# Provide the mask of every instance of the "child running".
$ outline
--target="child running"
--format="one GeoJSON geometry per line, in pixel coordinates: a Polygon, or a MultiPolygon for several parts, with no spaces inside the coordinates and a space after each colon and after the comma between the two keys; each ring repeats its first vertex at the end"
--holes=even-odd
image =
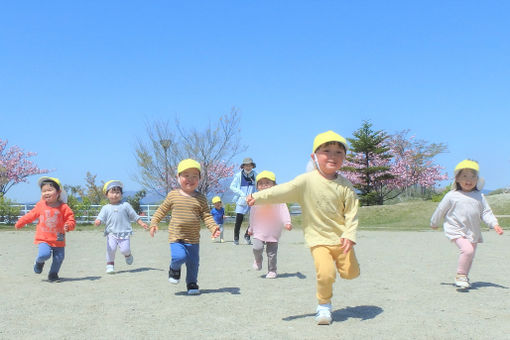
{"type": "MultiPolygon", "coordinates": [[[[262,267],[264,245],[266,245],[266,250],[268,265],[268,272],[265,278],[272,279],[277,278],[277,258],[278,244],[283,225],[289,232],[292,228],[290,214],[286,204],[261,205],[253,206],[250,215],[250,226],[247,232],[252,236],[254,260],[253,267],[256,270],[260,270],[262,267]]],[[[275,174],[270,171],[261,171],[256,178],[257,191],[265,190],[276,185],[276,181],[275,174]]]]}
{"type": "Polygon", "coordinates": [[[149,226],[144,223],[128,202],[122,202],[123,188],[122,182],[115,180],[110,180],[103,185],[103,192],[110,203],[101,208],[100,212],[95,221],[95,225],[98,226],[102,223],[105,224],[104,234],[107,238],[106,265],[106,273],[110,274],[114,274],[114,266],[115,254],[118,246],[119,250],[125,257],[125,262],[130,266],[133,262],[133,258],[130,247],[130,238],[133,232],[131,221],[135,221],[146,230],[149,226]]]}
{"type": "Polygon", "coordinates": [[[336,278],[336,270],[343,279],[353,279],[359,276],[360,271],[353,247],[356,241],[358,200],[352,184],[337,172],[341,167],[345,158],[347,147],[346,139],[332,131],[327,131],[316,136],[313,143],[313,148],[311,156],[315,169],[310,172],[300,175],[290,182],[275,186],[253,194],[247,198],[248,205],[271,203],[297,202],[302,206],[303,229],[305,240],[311,251],[316,271],[318,306],[316,312],[316,322],[320,325],[328,325],[332,322],[331,311],[332,286],[336,278]]]}
{"type": "Polygon", "coordinates": [[[65,256],[65,233],[74,229],[76,224],[73,212],[70,207],[66,204],[66,196],[59,179],[51,177],[42,177],[37,181],[42,193],[41,199],[33,209],[19,219],[15,225],[15,229],[19,229],[28,224],[38,219],[34,243],[38,245],[38,254],[34,264],[34,272],[39,275],[42,271],[45,263],[53,254],[53,261],[47,278],[51,282],[60,281],[58,274],[65,256]]]}
{"type": "Polygon", "coordinates": [[[479,176],[479,164],[475,161],[467,159],[459,163],[455,168],[454,172],[455,178],[450,192],[446,194],[439,204],[431,219],[431,228],[436,229],[444,217],[444,222],[443,226],[445,235],[459,248],[460,252],[455,280],[455,284],[458,288],[465,289],[470,288],[469,273],[478,243],[482,243],[483,239],[479,223],[483,220],[489,227],[494,229],[500,235],[504,233],[481,191],[484,181],[479,176]]]}
{"type": "Polygon", "coordinates": [[[182,265],[186,264],[187,271],[186,275],[187,291],[188,295],[199,295],[200,291],[197,283],[199,264],[200,223],[202,220],[215,238],[219,236],[220,231],[209,210],[206,197],[202,194],[196,191],[201,177],[201,165],[193,159],[184,159],[178,165],[178,173],[177,178],[180,188],[170,191],[151,219],[150,233],[152,237],[158,229],[158,223],[165,217],[167,213],[171,211],[171,217],[168,229],[171,255],[171,260],[169,268],[169,282],[175,284],[179,283],[182,265]]]}
{"type": "MultiPolygon", "coordinates": [[[[218,196],[214,196],[211,201],[214,206],[211,210],[211,213],[216,223],[219,227],[220,233],[220,243],[224,243],[224,226],[223,228],[224,220],[224,209],[222,206],[222,202],[220,197],[218,196]]],[[[210,237],[214,240],[214,236],[210,237]]]]}

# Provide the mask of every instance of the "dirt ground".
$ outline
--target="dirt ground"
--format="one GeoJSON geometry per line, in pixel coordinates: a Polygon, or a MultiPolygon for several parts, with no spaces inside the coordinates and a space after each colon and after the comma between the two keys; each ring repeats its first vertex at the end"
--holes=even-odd
{"type": "Polygon", "coordinates": [[[259,339],[269,337],[279,339],[447,339],[510,339],[510,230],[500,237],[493,232],[484,232],[485,243],[479,245],[471,273],[472,289],[466,292],[457,292],[452,283],[456,268],[457,250],[439,231],[413,232],[360,231],[355,249],[361,266],[361,277],[351,281],[338,279],[334,286],[333,307],[333,323],[329,326],[317,326],[313,320],[316,305],[314,269],[309,251],[304,245],[301,230],[283,232],[278,255],[278,278],[274,280],[265,279],[265,271],[254,271],[251,267],[253,260],[251,247],[246,245],[235,246],[231,241],[232,230],[226,230],[228,243],[212,243],[206,229],[202,231],[199,283],[202,294],[198,296],[187,296],[184,281],[175,286],[166,281],[170,254],[166,231],[160,231],[153,240],[145,231],[137,231],[132,239],[133,265],[127,266],[118,252],[115,275],[105,275],[105,241],[101,231],[74,231],[67,235],[66,258],[60,271],[61,283],[47,282],[48,262],[41,275],[33,274],[33,264],[37,250],[33,242],[34,231],[0,231],[0,338],[109,339],[132,338],[168,338],[259,339]]]}

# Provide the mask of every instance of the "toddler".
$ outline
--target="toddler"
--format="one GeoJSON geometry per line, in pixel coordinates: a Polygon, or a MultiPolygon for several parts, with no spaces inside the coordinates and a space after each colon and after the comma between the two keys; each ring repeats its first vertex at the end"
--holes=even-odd
{"type": "Polygon", "coordinates": [[[106,273],[114,274],[114,266],[115,254],[118,246],[119,250],[125,257],[125,261],[130,266],[133,262],[133,258],[130,247],[130,238],[133,232],[131,224],[131,221],[135,221],[146,230],[148,227],[137,214],[128,202],[121,203],[123,191],[122,192],[123,184],[117,180],[110,180],[103,185],[103,192],[110,203],[101,208],[100,212],[95,221],[95,225],[98,226],[102,223],[105,224],[104,234],[107,239],[106,264],[106,273]]]}
{"type": "MultiPolygon", "coordinates": [[[[252,237],[254,259],[253,268],[257,270],[261,269],[262,265],[264,244],[266,246],[266,250],[268,265],[268,272],[265,278],[272,279],[277,278],[277,260],[278,242],[281,235],[282,225],[288,230],[292,229],[290,214],[286,204],[282,204],[262,205],[253,206],[250,215],[250,226],[248,232],[252,237]]],[[[257,191],[261,191],[267,189],[276,185],[275,173],[268,171],[261,171],[256,178],[257,191]]]]}
{"type": "Polygon", "coordinates": [[[66,196],[59,179],[51,177],[41,177],[38,182],[42,194],[41,199],[33,209],[19,219],[15,225],[16,230],[37,219],[38,223],[36,229],[35,239],[34,243],[38,245],[38,254],[34,264],[34,272],[39,275],[42,271],[45,263],[53,254],[53,261],[47,278],[51,282],[60,281],[58,274],[65,256],[65,235],[67,231],[74,230],[76,224],[73,212],[70,207],[66,204],[66,196]]]}
{"type": "Polygon", "coordinates": [[[203,194],[196,191],[201,177],[201,165],[193,159],[185,159],[178,164],[177,178],[180,188],[170,191],[164,201],[154,214],[151,220],[150,233],[152,237],[158,229],[158,224],[168,212],[172,212],[168,230],[171,255],[171,260],[169,268],[169,282],[175,284],[179,283],[182,265],[186,264],[187,271],[186,275],[187,291],[188,295],[199,295],[200,291],[197,283],[199,263],[200,224],[202,220],[215,238],[219,236],[220,231],[209,210],[207,199],[203,194]]]}
{"type": "MultiPolygon", "coordinates": [[[[218,196],[214,196],[216,197],[213,197],[211,202],[212,202],[214,206],[211,210],[211,213],[216,223],[219,227],[220,233],[220,242],[223,243],[224,241],[224,229],[223,225],[224,221],[224,209],[222,206],[222,202],[220,197],[218,196]]],[[[211,238],[214,239],[214,237],[211,238]]]]}
{"type": "Polygon", "coordinates": [[[316,271],[318,306],[316,310],[316,322],[320,325],[328,325],[332,322],[331,311],[332,286],[336,278],[336,270],[343,279],[353,279],[359,276],[360,271],[353,247],[356,241],[358,199],[351,183],[337,172],[341,167],[345,158],[347,147],[346,139],[331,130],[315,136],[311,157],[314,164],[314,169],[297,177],[292,181],[272,187],[248,196],[247,201],[250,206],[254,204],[293,202],[297,202],[302,206],[303,228],[305,240],[311,251],[316,271]]]}
{"type": "Polygon", "coordinates": [[[455,168],[454,172],[455,178],[450,192],[446,194],[439,204],[431,219],[431,228],[436,229],[444,217],[444,222],[443,226],[445,235],[459,248],[460,252],[455,280],[455,284],[458,288],[467,289],[471,286],[468,277],[478,243],[483,242],[480,226],[481,219],[500,235],[504,233],[481,191],[483,184],[483,179],[479,177],[479,164],[472,160],[466,159],[459,163],[455,168]]]}

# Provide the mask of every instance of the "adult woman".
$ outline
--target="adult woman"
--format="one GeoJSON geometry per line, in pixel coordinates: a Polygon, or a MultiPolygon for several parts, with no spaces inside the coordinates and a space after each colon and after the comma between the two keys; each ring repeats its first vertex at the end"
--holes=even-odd
{"type": "MultiPolygon", "coordinates": [[[[256,191],[256,179],[257,173],[253,170],[256,166],[251,157],[243,158],[243,161],[240,167],[242,170],[235,174],[232,182],[230,188],[235,194],[233,201],[236,205],[236,217],[234,231],[234,244],[239,245],[239,235],[241,226],[245,215],[250,211],[250,207],[246,204],[246,197],[256,191]]],[[[248,245],[252,243],[248,234],[248,230],[246,230],[244,237],[248,245]]]]}

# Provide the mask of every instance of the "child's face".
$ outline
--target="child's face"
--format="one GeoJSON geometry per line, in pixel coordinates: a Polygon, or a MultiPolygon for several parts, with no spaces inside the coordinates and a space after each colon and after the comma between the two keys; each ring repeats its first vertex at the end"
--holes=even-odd
{"type": "Polygon", "coordinates": [[[214,202],[214,206],[216,209],[220,209],[222,206],[222,202],[216,202],[215,204],[214,202]]]}
{"type": "Polygon", "coordinates": [[[200,172],[196,169],[193,168],[185,170],[178,175],[178,181],[182,190],[186,193],[189,194],[193,193],[198,186],[200,178],[200,172]]]}
{"type": "MultiPolygon", "coordinates": [[[[319,147],[315,153],[321,171],[327,176],[335,176],[337,171],[342,167],[343,162],[345,158],[345,152],[343,148],[339,145],[335,143],[335,144],[324,145],[319,147]]],[[[312,156],[313,159],[313,153],[312,156]]]]}
{"type": "Polygon", "coordinates": [[[475,171],[468,169],[462,169],[456,178],[457,184],[458,182],[460,186],[462,190],[463,191],[472,191],[476,186],[478,179],[477,173],[475,171]]]}
{"type": "Polygon", "coordinates": [[[118,204],[122,199],[122,193],[120,189],[121,188],[115,187],[107,191],[107,199],[108,199],[110,204],[118,204]]]}
{"type": "Polygon", "coordinates": [[[258,181],[257,182],[257,190],[261,191],[262,190],[269,188],[275,185],[275,183],[271,180],[267,178],[262,178],[258,181]]]}
{"type": "Polygon", "coordinates": [[[60,194],[60,191],[59,191],[51,185],[49,184],[44,184],[41,188],[42,199],[48,204],[53,204],[57,202],[60,194]]]}

